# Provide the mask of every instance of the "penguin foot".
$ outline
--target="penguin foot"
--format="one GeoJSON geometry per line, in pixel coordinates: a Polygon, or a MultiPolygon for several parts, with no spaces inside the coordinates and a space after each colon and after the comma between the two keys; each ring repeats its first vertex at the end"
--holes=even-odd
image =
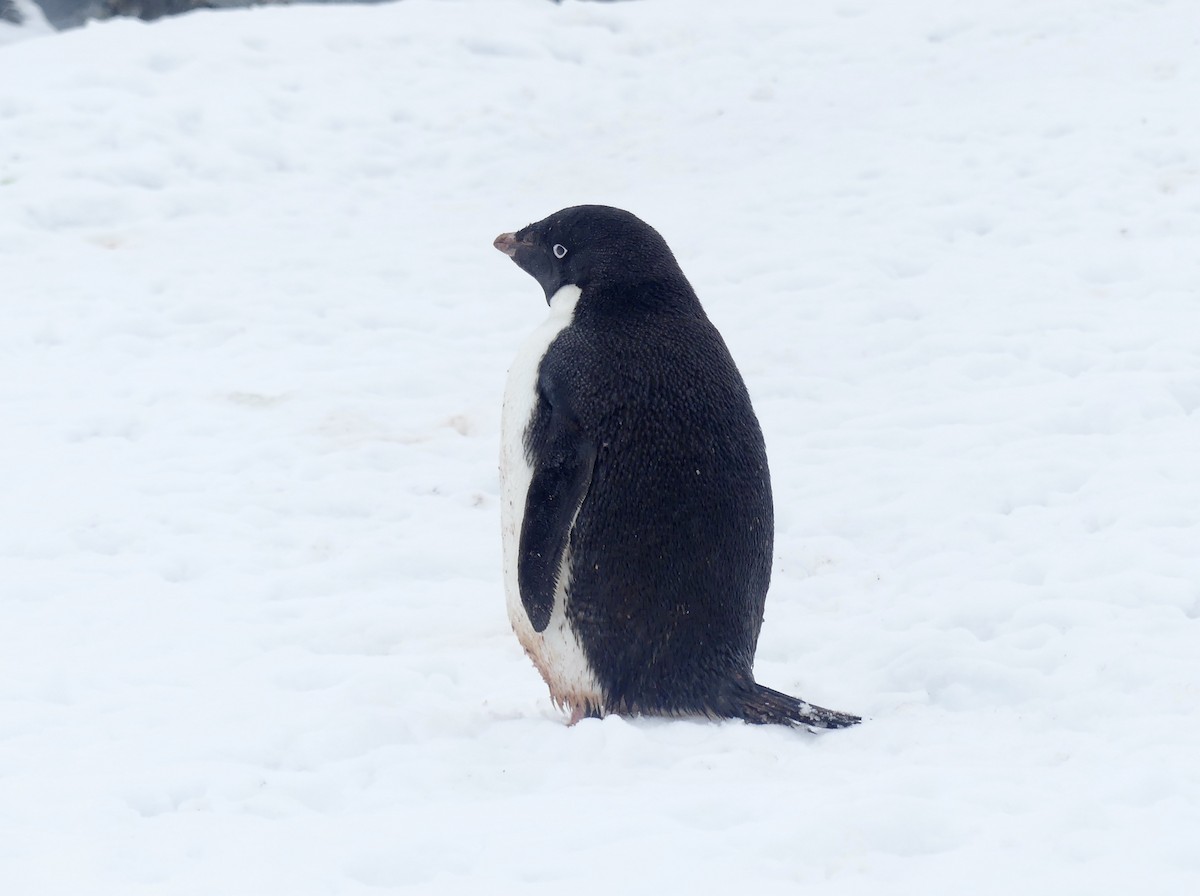
{"type": "Polygon", "coordinates": [[[591,718],[602,718],[603,714],[597,707],[588,702],[578,702],[566,701],[562,707],[570,709],[571,713],[568,723],[568,727],[572,727],[584,719],[591,718]]]}

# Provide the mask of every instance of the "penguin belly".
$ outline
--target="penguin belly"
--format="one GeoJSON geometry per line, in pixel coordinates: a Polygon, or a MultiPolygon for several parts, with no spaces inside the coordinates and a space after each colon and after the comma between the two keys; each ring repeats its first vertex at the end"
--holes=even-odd
{"type": "Polygon", "coordinates": [[[572,284],[559,289],[550,300],[550,315],[526,340],[510,368],[506,384],[502,415],[500,468],[503,563],[508,617],[517,638],[545,681],[555,704],[571,710],[572,721],[603,712],[605,700],[600,686],[566,612],[569,595],[570,542],[560,562],[552,612],[545,630],[535,631],[521,598],[518,579],[519,548],[528,492],[535,468],[526,448],[525,435],[540,400],[537,387],[540,362],[555,339],[570,324],[581,290],[572,284]]]}

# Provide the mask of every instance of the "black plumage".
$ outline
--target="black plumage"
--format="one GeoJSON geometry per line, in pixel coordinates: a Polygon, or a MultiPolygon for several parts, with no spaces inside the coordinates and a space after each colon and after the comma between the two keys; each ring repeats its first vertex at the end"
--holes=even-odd
{"type": "MultiPolygon", "coordinates": [[[[578,206],[496,239],[496,245],[538,281],[549,300],[566,286],[580,289],[569,322],[553,338],[536,368],[536,399],[520,433],[531,476],[519,525],[516,584],[535,639],[547,629],[557,598],[600,689],[571,707],[575,718],[609,713],[704,716],[817,727],[845,727],[859,718],[818,707],[755,684],[752,669],[770,576],[773,546],[772,491],[763,437],[741,374],[668,247],[658,232],[628,212],[603,206],[578,206]]],[[[526,644],[552,689],[555,670],[526,644]]]]}

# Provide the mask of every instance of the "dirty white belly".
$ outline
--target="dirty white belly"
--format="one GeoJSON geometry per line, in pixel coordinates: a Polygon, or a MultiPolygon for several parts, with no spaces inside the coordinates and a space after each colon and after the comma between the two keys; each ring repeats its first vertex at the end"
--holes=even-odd
{"type": "Polygon", "coordinates": [[[545,680],[556,704],[570,708],[574,717],[602,707],[601,689],[565,613],[567,582],[562,570],[569,567],[569,549],[564,556],[549,622],[543,633],[535,632],[522,603],[518,583],[518,558],[520,534],[526,499],[533,472],[527,459],[523,438],[537,401],[537,378],[538,366],[548,347],[562,330],[570,324],[580,290],[575,286],[564,286],[551,298],[549,316],[525,341],[510,369],[506,385],[502,417],[500,466],[503,561],[508,615],[517,637],[545,680]]]}

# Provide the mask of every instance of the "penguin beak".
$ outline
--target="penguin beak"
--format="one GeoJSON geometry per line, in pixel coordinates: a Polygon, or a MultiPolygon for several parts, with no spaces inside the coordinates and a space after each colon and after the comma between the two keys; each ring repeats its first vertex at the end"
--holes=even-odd
{"type": "Polygon", "coordinates": [[[495,239],[493,245],[500,251],[510,257],[515,257],[519,247],[528,247],[530,245],[517,239],[516,233],[503,233],[495,239]]]}
{"type": "Polygon", "coordinates": [[[515,233],[503,233],[494,240],[493,246],[511,258],[516,265],[536,280],[543,289],[548,303],[553,295],[563,283],[563,276],[558,267],[544,252],[539,251],[539,245],[536,235],[521,237],[522,230],[515,233]]]}

